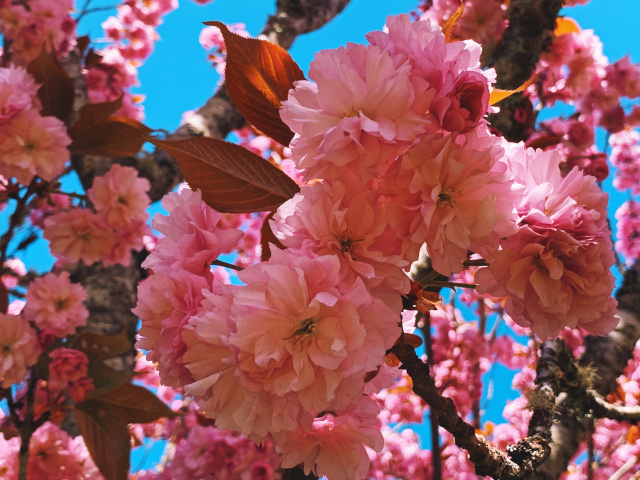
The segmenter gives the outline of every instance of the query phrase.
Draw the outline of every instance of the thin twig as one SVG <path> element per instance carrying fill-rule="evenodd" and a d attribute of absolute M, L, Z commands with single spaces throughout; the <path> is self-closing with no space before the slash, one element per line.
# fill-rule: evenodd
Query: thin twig
<path fill-rule="evenodd" d="M 610 480 L 622 480 L 623 476 L 637 464 L 638 460 L 638 456 L 634 455 L 625 462 L 610 478 Z"/>
<path fill-rule="evenodd" d="M 85 9 L 80 13 L 76 19 L 76 24 L 79 23 L 82 18 L 88 14 L 93 13 L 104 11 L 112 10 L 116 10 L 119 5 L 114 4 L 109 6 L 95 7 L 91 9 Z M 90 0 L 87 1 L 88 4 Z"/>
<path fill-rule="evenodd" d="M 600 395 L 594 390 L 589 389 L 587 392 L 589 403 L 595 416 L 599 418 L 607 418 L 620 421 L 628 421 L 635 422 L 640 421 L 640 406 L 622 406 L 609 403 Z"/>
<path fill-rule="evenodd" d="M 216 260 L 211 263 L 212 266 L 220 266 L 238 271 L 240 271 L 244 270 L 244 268 L 221 260 Z"/>
<path fill-rule="evenodd" d="M 442 480 L 442 463 L 440 447 L 439 422 L 437 414 L 433 408 L 429 408 L 430 429 L 432 444 L 432 466 L 433 470 L 432 477 L 433 480 Z M 432 369 L 435 362 L 433 348 L 433 341 L 431 333 L 431 328 L 430 315 L 426 314 L 424 324 L 421 328 L 425 339 L 425 348 L 427 355 L 427 361 L 430 368 Z"/>

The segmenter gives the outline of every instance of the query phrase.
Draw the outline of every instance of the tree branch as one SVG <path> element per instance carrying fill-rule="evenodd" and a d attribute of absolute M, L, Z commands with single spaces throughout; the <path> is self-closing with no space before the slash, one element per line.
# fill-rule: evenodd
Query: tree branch
<path fill-rule="evenodd" d="M 563 0 L 511 0 L 506 15 L 509 22 L 502 39 L 495 52 L 490 65 L 495 68 L 497 75 L 496 87 L 503 89 L 513 89 L 517 88 L 530 78 L 542 54 L 550 43 L 552 33 L 555 28 L 557 15 L 564 4 Z M 526 128 L 530 127 L 513 121 L 514 110 L 520 106 L 522 94 L 515 94 L 499 103 L 500 110 L 498 114 L 490 115 L 490 122 L 492 126 L 502 132 L 508 140 L 516 142 L 527 138 Z"/>
<path fill-rule="evenodd" d="M 467 451 L 478 475 L 488 475 L 499 480 L 518 480 L 523 478 L 545 460 L 549 450 L 548 446 L 549 428 L 552 416 L 552 407 L 557 389 L 556 370 L 554 358 L 556 353 L 553 347 L 547 347 L 543 352 L 539 366 L 536 393 L 539 397 L 545 400 L 534 406 L 534 419 L 530 425 L 530 435 L 509 449 L 510 458 L 503 452 L 489 445 L 481 435 L 476 434 L 474 427 L 465 421 L 458 415 L 454 402 L 449 398 L 441 396 L 437 391 L 434 381 L 429 372 L 429 366 L 418 358 L 413 347 L 402 340 L 391 349 L 413 381 L 413 389 L 437 414 L 440 425 L 452 434 L 457 446 Z"/>
<path fill-rule="evenodd" d="M 622 284 L 617 294 L 619 323 L 615 330 L 604 336 L 590 336 L 585 339 L 585 351 L 580 360 L 580 365 L 593 367 L 595 374 L 594 391 L 604 397 L 615 388 L 617 378 L 622 374 L 640 336 L 640 262 L 636 262 L 634 266 L 625 273 Z M 540 480 L 555 480 L 567 469 L 567 465 L 585 438 L 587 427 L 586 420 L 577 416 L 575 411 L 569 406 L 567 396 L 561 396 L 557 403 L 552 430 L 552 443 L 551 454 L 545 463 L 533 474 L 528 478 Z"/>
<path fill-rule="evenodd" d="M 609 402 L 595 391 L 591 389 L 587 391 L 588 396 L 587 401 L 596 416 L 600 418 L 607 418 L 620 421 L 625 421 L 636 422 L 640 421 L 640 406 L 622 406 L 609 403 Z"/>

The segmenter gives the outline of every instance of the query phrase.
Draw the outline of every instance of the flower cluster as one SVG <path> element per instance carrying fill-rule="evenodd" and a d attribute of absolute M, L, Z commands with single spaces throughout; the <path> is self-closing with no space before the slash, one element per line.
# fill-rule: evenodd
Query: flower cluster
<path fill-rule="evenodd" d="M 144 247 L 143 236 L 152 234 L 147 224 L 148 215 L 146 211 L 150 201 L 146 193 L 150 187 L 149 180 L 138 177 L 138 172 L 133 168 L 114 164 L 104 176 L 95 178 L 93 186 L 87 193 L 96 211 L 82 208 L 73 208 L 50 215 L 44 221 L 44 237 L 49 240 L 52 253 L 62 262 L 76 262 L 81 260 L 88 264 L 100 261 L 105 265 L 121 264 L 126 266 L 130 264 L 131 250 L 141 251 Z"/>
<path fill-rule="evenodd" d="M 560 156 L 552 152 L 539 154 L 530 149 L 526 150 L 520 145 L 510 146 L 510 157 L 515 179 L 524 186 L 524 195 L 518 207 L 519 219 L 519 231 L 500 242 L 502 249 L 487 256 L 489 267 L 481 269 L 476 273 L 479 294 L 489 292 L 496 296 L 507 296 L 505 310 L 518 325 L 529 327 L 542 339 L 554 337 L 566 326 L 573 328 L 581 326 L 596 334 L 605 334 L 617 325 L 616 302 L 611 296 L 615 281 L 610 270 L 615 262 L 606 215 L 607 196 L 595 183 L 595 177 L 586 176 L 576 168 L 563 178 L 559 169 Z"/>
<path fill-rule="evenodd" d="M 6 68 L 0 68 L 0 164 L 4 178 L 15 178 L 18 183 L 27 186 L 36 175 L 48 182 L 52 181 L 61 174 L 69 157 L 69 151 L 66 147 L 72 142 L 66 132 L 65 124 L 55 117 L 39 115 L 40 103 L 36 95 L 38 86 L 28 72 L 22 67 L 10 66 Z"/>
<path fill-rule="evenodd" d="M 369 469 L 369 457 L 382 448 L 381 421 L 419 419 L 422 406 L 395 407 L 391 416 L 379 418 L 380 404 L 393 403 L 395 393 L 378 394 L 382 388 L 393 387 L 398 373 L 384 364 L 386 353 L 402 333 L 402 296 L 411 290 L 405 271 L 417 258 L 424 243 L 435 271 L 447 276 L 462 271 L 471 251 L 490 263 L 475 274 L 481 293 L 507 297 L 505 313 L 543 338 L 556 335 L 565 326 L 581 326 L 601 334 L 615 325 L 615 302 L 610 300 L 612 255 L 606 218 L 606 196 L 595 186 L 595 179 L 575 169 L 562 177 L 559 155 L 512 145 L 490 133 L 485 121 L 493 71 L 480 71 L 480 47 L 472 41 L 447 43 L 441 30 L 429 20 L 411 22 L 409 16 L 388 17 L 386 31 L 367 34 L 369 43 L 320 52 L 310 66 L 309 80 L 296 81 L 281 109 L 281 117 L 294 132 L 290 155 L 303 184 L 299 193 L 279 207 L 268 224 L 285 250 L 272 246 L 270 259 L 246 267 L 237 275 L 242 285 L 229 284 L 210 267 L 241 240 L 240 225 L 203 204 L 200 193 L 185 189 L 162 200 L 169 216 L 154 218 L 154 227 L 165 235 L 143 265 L 153 272 L 140 286 L 136 313 L 142 322 L 138 347 L 149 351 L 146 358 L 157 363 L 162 383 L 183 389 L 220 428 L 240 432 L 256 442 L 273 441 L 285 468 L 302 464 L 306 473 L 326 474 L 331 480 L 364 479 Z M 512 365 L 529 362 L 528 351 L 501 337 L 490 347 L 483 332 L 469 324 L 457 325 L 454 311 L 442 310 L 432 316 L 440 345 L 434 371 L 437 383 L 468 413 L 481 397 L 480 377 L 492 356 Z M 567 140 L 580 151 L 592 143 L 579 124 L 568 127 Z M 449 440 L 451 471 L 470 470 L 463 453 Z"/>
<path fill-rule="evenodd" d="M 29 459 L 27 469 L 27 475 L 29 479 L 38 480 L 63 480 L 76 479 L 99 480 L 103 479 L 90 456 L 82 436 L 72 438 L 59 427 L 50 422 L 46 422 L 34 432 L 29 445 Z M 0 471 L 5 478 L 9 479 L 18 478 L 18 452 L 20 448 L 20 440 L 18 436 L 6 440 L 0 432 Z"/>
<path fill-rule="evenodd" d="M 30 286 L 26 298 L 26 305 L 24 311 L 27 318 L 35 323 L 40 330 L 49 330 L 56 336 L 62 338 L 75 332 L 76 328 L 85 325 L 89 312 L 83 303 L 87 295 L 82 285 L 70 283 L 70 275 L 67 271 L 58 275 L 50 273 L 33 281 Z"/>
<path fill-rule="evenodd" d="M 103 102 L 117 99 L 123 94 L 123 106 L 118 113 L 141 121 L 145 113 L 140 103 L 144 97 L 132 94 L 127 89 L 138 84 L 137 69 L 153 51 L 154 45 L 159 38 L 156 29 L 162 22 L 163 16 L 176 9 L 178 5 L 177 0 L 125 0 L 118 7 L 117 16 L 110 17 L 102 24 L 106 37 L 111 43 L 98 52 L 101 61 L 87 66 L 85 75 L 89 97 L 92 102 Z"/>
<path fill-rule="evenodd" d="M 86 355 L 78 350 L 61 347 L 48 354 L 51 359 L 49 366 L 49 381 L 48 386 L 50 394 L 54 399 L 60 392 L 65 392 L 75 403 L 79 403 L 84 399 L 85 395 L 94 389 L 93 380 L 88 375 L 88 359 Z"/>
<path fill-rule="evenodd" d="M 48 50 L 53 46 L 57 55 L 62 56 L 72 48 L 75 42 L 76 32 L 76 22 L 69 16 L 74 6 L 74 0 L 29 0 L 29 2 L 1 2 L 0 7 L 0 29 L 9 40 L 10 50 L 14 64 L 25 65 L 40 54 L 44 46 Z"/>

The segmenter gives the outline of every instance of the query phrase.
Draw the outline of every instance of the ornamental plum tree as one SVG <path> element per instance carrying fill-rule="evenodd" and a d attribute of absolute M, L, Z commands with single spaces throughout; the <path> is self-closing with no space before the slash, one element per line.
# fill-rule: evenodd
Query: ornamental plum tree
<path fill-rule="evenodd" d="M 137 67 L 151 54 L 163 16 L 179 6 L 175 0 L 125 0 L 103 24 L 107 45 L 97 50 L 75 27 L 91 11 L 89 2 L 76 10 L 72 1 L 0 0 L 0 26 L 4 42 L 0 72 L 0 197 L 7 221 L 0 239 L 0 421 L 0 477 L 12 479 L 302 479 L 357 480 L 474 478 L 517 479 L 636 478 L 640 473 L 639 421 L 640 313 L 638 176 L 640 114 L 626 102 L 640 97 L 640 68 L 626 57 L 610 64 L 596 35 L 562 14 L 560 0 L 438 0 L 419 3 L 411 14 L 388 16 L 383 30 L 368 33 L 366 42 L 318 52 L 306 75 L 287 52 L 297 36 L 319 28 L 340 13 L 349 0 L 279 0 L 259 39 L 251 38 L 242 26 L 207 21 L 199 39 L 224 80 L 213 97 L 171 133 L 144 126 L 141 98 L 132 93 Z M 499 364 L 517 371 L 512 384 L 521 396 L 505 405 L 502 423 L 482 416 L 484 374 Z M 157 466 L 129 474 L 130 447 L 161 440 L 167 451 Z M 612 165 L 613 185 L 631 198 L 617 212 L 618 238 L 612 238 L 603 183 Z M 43 237 L 56 263 L 44 274 L 25 267 L 24 253 Z M 428 416 L 432 449 L 423 449 L 415 427 Z M 572 112 L 563 118 L 541 113 L 560 101 Z M 595 146 L 596 129 L 606 130 L 608 144 L 601 151 Z M 160 200 L 163 210 L 149 222 L 149 205 Z M 614 298 L 616 267 L 623 280 Z"/>

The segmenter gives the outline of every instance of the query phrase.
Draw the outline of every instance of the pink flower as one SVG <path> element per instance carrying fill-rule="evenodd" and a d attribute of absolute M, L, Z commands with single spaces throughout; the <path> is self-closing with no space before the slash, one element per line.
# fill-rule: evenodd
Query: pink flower
<path fill-rule="evenodd" d="M 89 265 L 101 260 L 109 255 L 115 242 L 114 236 L 111 228 L 104 224 L 99 216 L 87 209 L 74 209 L 54 214 L 46 219 L 43 235 L 50 243 L 51 253 L 63 261 L 72 262 L 83 261 Z"/>
<path fill-rule="evenodd" d="M 618 221 L 617 226 L 617 240 L 615 245 L 617 250 L 627 259 L 627 264 L 630 265 L 640 256 L 640 205 L 633 199 L 622 204 L 616 212 L 615 216 Z"/>
<path fill-rule="evenodd" d="M 441 120 L 442 128 L 451 132 L 468 132 L 477 126 L 482 118 L 486 113 L 488 108 L 489 94 L 488 82 L 486 77 L 482 73 L 471 71 L 467 71 L 462 73 L 455 81 L 452 92 L 449 97 L 450 103 L 446 110 L 443 108 L 445 104 L 441 102 L 438 106 L 441 112 L 443 112 Z"/>
<path fill-rule="evenodd" d="M 0 124 L 6 123 L 16 116 L 25 111 L 33 109 L 38 111 L 39 103 L 36 96 L 37 90 L 37 86 L 32 76 L 23 68 L 10 65 L 8 68 L 0 68 Z"/>
<path fill-rule="evenodd" d="M 350 44 L 335 50 L 319 52 L 310 66 L 309 77 L 314 83 L 299 80 L 289 94 L 289 99 L 283 103 L 281 113 L 283 119 L 297 135 L 292 142 L 292 155 L 297 167 L 303 171 L 306 179 L 318 177 L 329 178 L 338 178 L 346 168 L 353 168 L 366 181 L 382 170 L 391 156 L 410 145 L 417 136 L 424 132 L 427 122 L 423 115 L 427 109 L 415 104 L 414 85 L 410 78 L 411 66 L 401 56 L 393 56 L 379 47 Z"/>
<path fill-rule="evenodd" d="M 501 242 L 501 250 L 488 256 L 489 267 L 478 270 L 475 277 L 479 284 L 478 292 L 508 297 L 505 310 L 517 324 L 531 328 L 541 339 L 554 338 L 565 325 L 572 328 L 580 326 L 595 334 L 605 334 L 617 325 L 616 302 L 611 296 L 615 281 L 610 269 L 615 261 L 606 216 L 607 195 L 598 188 L 593 177 L 585 176 L 576 168 L 563 179 L 558 168 L 560 157 L 552 152 L 532 151 L 513 146 L 510 150 L 510 156 L 517 178 L 525 184 L 525 195 L 518 209 L 521 215 L 518 232 Z"/>
<path fill-rule="evenodd" d="M 54 392 L 65 391 L 76 404 L 83 400 L 87 393 L 91 392 L 94 388 L 92 379 L 88 375 L 88 359 L 86 355 L 78 350 L 61 347 L 52 351 L 49 356 L 52 360 L 49 366 L 49 388 Z"/>
<path fill-rule="evenodd" d="M 148 217 L 146 210 L 150 203 L 149 198 L 146 193 L 151 187 L 147 179 L 138 177 L 138 172 L 133 168 L 114 164 L 104 176 L 96 177 L 92 186 L 87 193 L 98 213 L 103 216 L 111 227 L 116 228 L 139 221 L 146 221 Z"/>
<path fill-rule="evenodd" d="M 156 248 L 143 263 L 144 267 L 153 269 L 154 271 L 165 270 L 185 269 L 199 275 L 210 270 L 210 265 L 220 254 L 232 251 L 236 246 L 243 235 L 241 231 L 235 228 L 226 226 L 225 216 L 203 203 L 200 191 L 195 192 L 185 187 L 178 193 L 170 193 L 163 198 L 162 205 L 169 212 L 169 216 L 156 215 L 153 220 L 153 227 L 166 237 L 161 238 Z"/>
<path fill-rule="evenodd" d="M 138 303 L 132 312 L 140 317 L 141 327 L 138 332 L 137 348 L 148 350 L 147 359 L 158 363 L 158 370 L 163 383 L 177 388 L 193 381 L 193 377 L 185 367 L 182 357 L 187 348 L 181 334 L 190 317 L 197 312 L 204 297 L 203 292 L 209 291 L 212 287 L 213 276 L 204 277 L 196 275 L 184 270 L 177 270 L 170 272 L 156 272 L 138 285 Z"/>
<path fill-rule="evenodd" d="M 276 436 L 277 449 L 281 451 L 283 456 L 282 467 L 287 468 L 303 463 L 305 473 L 315 472 L 319 476 L 325 475 L 332 480 L 364 480 L 371 464 L 363 443 L 377 451 L 382 450 L 383 440 L 376 416 L 378 408 L 375 402 L 368 397 L 362 396 L 358 404 L 348 410 L 336 413 L 328 413 L 314 420 L 310 432 L 298 431 Z"/>
<path fill-rule="evenodd" d="M 34 109 L 16 117 L 6 126 L 0 145 L 0 163 L 3 168 L 3 174 L 8 177 L 14 177 L 24 185 L 28 185 L 34 176 L 39 176 L 47 181 L 51 181 L 61 174 L 71 155 L 66 147 L 72 142 L 67 134 L 65 125 L 55 117 L 41 117 Z"/>
<path fill-rule="evenodd" d="M 369 288 L 376 289 L 394 290 L 400 293 L 407 293 L 409 289 L 409 279 L 400 269 L 408 265 L 407 261 L 389 251 L 389 239 L 393 239 L 393 233 L 386 215 L 386 210 L 381 197 L 360 185 L 348 186 L 339 181 L 318 183 L 302 187 L 301 192 L 279 207 L 272 222 L 272 227 L 277 238 L 288 248 L 308 250 L 320 255 L 337 255 L 341 266 L 341 276 L 346 283 L 352 283 L 358 275 Z"/>
<path fill-rule="evenodd" d="M 402 157 L 402 164 L 397 175 L 408 191 L 397 195 L 391 202 L 389 217 L 392 221 L 391 226 L 405 243 L 404 249 L 409 260 L 415 260 L 422 242 L 426 242 L 428 253 L 436 270 L 445 275 L 461 271 L 468 250 L 484 255 L 497 249 L 499 239 L 515 231 L 513 199 L 514 195 L 505 163 L 500 160 L 504 153 L 501 141 L 494 137 L 474 133 L 467 135 L 449 135 L 435 134 L 419 144 Z"/>
<path fill-rule="evenodd" d="M 0 314 L 0 386 L 3 388 L 9 388 L 14 384 L 19 383 L 23 378 L 26 373 L 27 368 L 35 364 L 38 358 L 40 351 L 36 333 L 25 318 L 21 316 L 7 315 Z"/>
<path fill-rule="evenodd" d="M 30 284 L 26 297 L 25 313 L 28 319 L 32 320 L 40 330 L 51 329 L 55 335 L 62 338 L 75 332 L 77 327 L 85 325 L 89 313 L 83 302 L 87 299 L 87 295 L 82 285 L 70 283 L 70 273 L 63 271 L 58 275 L 51 273 L 36 279 Z"/>
<path fill-rule="evenodd" d="M 381 301 L 371 296 L 358 278 L 352 286 L 344 285 L 339 274 L 340 262 L 334 255 L 303 256 L 283 251 L 274 251 L 270 260 L 240 272 L 239 277 L 247 285 L 237 291 L 231 311 L 235 318 L 237 331 L 230 336 L 229 343 L 238 350 L 238 368 L 241 380 L 248 388 L 259 389 L 278 396 L 294 393 L 304 409 L 320 412 L 328 408 L 344 408 L 362 393 L 365 375 L 380 365 L 387 349 L 391 347 L 400 333 L 397 323 L 399 312 L 393 312 Z"/>

